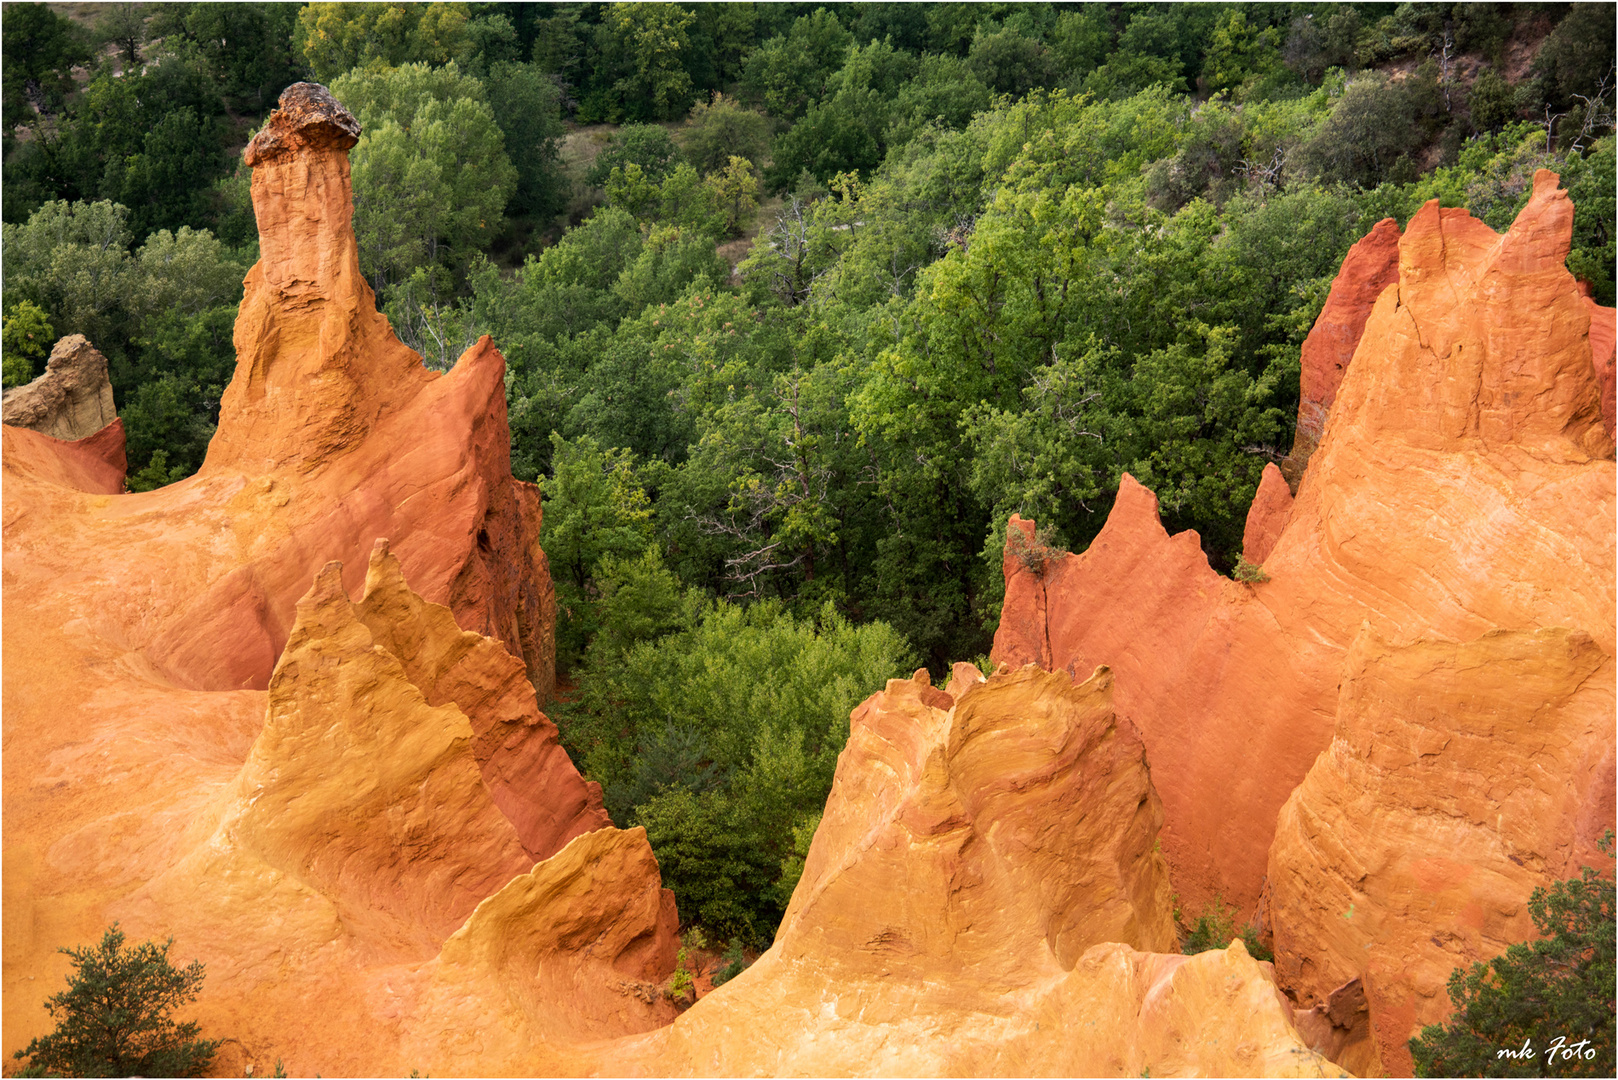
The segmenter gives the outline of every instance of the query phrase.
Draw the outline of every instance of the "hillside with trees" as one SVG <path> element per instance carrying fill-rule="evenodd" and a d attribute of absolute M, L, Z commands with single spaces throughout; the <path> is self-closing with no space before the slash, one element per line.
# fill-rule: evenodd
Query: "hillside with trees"
<path fill-rule="evenodd" d="M 682 913 L 720 939 L 766 944 L 796 883 L 855 704 L 888 677 L 986 654 L 1002 603 L 1001 551 L 1010 514 L 1037 518 L 1050 544 L 1081 551 L 1103 526 L 1126 471 L 1157 494 L 1168 530 L 1195 530 L 1213 567 L 1233 571 L 1260 472 L 1292 445 L 1301 347 L 1348 247 L 1386 216 L 1402 225 L 1431 198 L 1503 229 L 1527 201 L 1536 169 L 1558 171 L 1578 210 L 1568 267 L 1603 305 L 1614 303 L 1614 10 L 1612 4 L 77 4 L 4 8 L 4 350 L 7 387 L 37 376 L 56 336 L 82 332 L 109 358 L 136 491 L 179 481 L 201 465 L 235 361 L 231 324 L 258 246 L 241 150 L 290 82 L 323 81 L 365 128 L 351 155 L 361 267 L 400 338 L 442 370 L 485 333 L 505 355 L 514 471 L 544 488 L 544 543 L 559 596 L 558 662 L 569 687 L 548 709 L 580 769 L 603 785 L 615 822 L 646 827 Z"/>

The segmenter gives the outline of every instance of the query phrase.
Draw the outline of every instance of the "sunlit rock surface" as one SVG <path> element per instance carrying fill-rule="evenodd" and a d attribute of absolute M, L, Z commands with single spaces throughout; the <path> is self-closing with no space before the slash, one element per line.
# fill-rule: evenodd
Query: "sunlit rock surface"
<path fill-rule="evenodd" d="M 358 128 L 321 87 L 293 86 L 250 153 L 263 259 L 251 272 L 236 329 L 238 368 L 201 473 L 153 493 L 123 494 L 122 425 L 70 443 L 8 424 L 4 430 L 5 1052 L 49 1027 L 42 1003 L 67 968 L 56 947 L 88 942 L 116 918 L 132 938 L 176 936 L 175 952 L 205 959 L 210 978 L 196 1018 L 235 1042 L 228 1054 L 278 1053 L 303 1071 L 404 1072 L 389 964 L 429 962 L 483 901 L 607 820 L 597 792 L 577 775 L 535 702 L 553 680 L 554 602 L 539 538 L 539 492 L 510 476 L 502 358 L 485 338 L 448 374 L 429 373 L 393 336 L 357 269 L 347 155 Z M 672 960 L 672 919 L 642 835 L 643 856 L 619 891 L 650 890 L 656 915 L 637 978 Z M 633 1001 L 631 1031 L 668 1019 L 670 1008 L 609 990 L 613 1001 Z M 367 556 L 379 536 L 392 540 L 368 569 Z M 354 1041 L 356 1030 L 394 1032 Z"/>
<path fill-rule="evenodd" d="M 1140 730 L 1165 811 L 1164 845 L 1175 887 L 1190 912 L 1221 894 L 1274 931 L 1281 984 L 1310 1010 L 1360 978 L 1370 1022 L 1337 1053 L 1369 1070 L 1409 1070 L 1404 1043 L 1419 1025 L 1448 1014 L 1443 984 L 1454 965 L 1490 956 L 1529 931 L 1525 905 L 1532 888 L 1575 873 L 1613 819 L 1614 485 L 1610 366 L 1612 310 L 1591 304 L 1565 269 L 1573 209 L 1553 173 L 1539 172 L 1532 197 L 1509 232 L 1499 235 L 1462 211 L 1425 206 L 1398 241 L 1398 276 L 1375 298 L 1285 522 L 1263 562 L 1269 581 L 1241 585 L 1210 570 L 1193 533 L 1164 534 L 1151 495 L 1126 477 L 1110 522 L 1086 552 L 1028 564 L 1007 557 L 1007 604 L 993 657 L 1071 671 L 1111 666 L 1118 711 Z M 1256 505 L 1250 528 L 1272 514 Z"/>
<path fill-rule="evenodd" d="M 1614 477 L 1589 305 L 1559 268 L 1570 214 L 1545 181 L 1511 237 L 1491 242 L 1454 214 L 1423 210 L 1400 243 L 1400 280 L 1375 301 L 1294 504 L 1271 515 L 1268 582 L 1236 584 L 1210 570 L 1194 534 L 1164 535 L 1151 493 L 1127 478 L 1106 531 L 1082 556 L 1046 551 L 1019 518 L 994 675 L 958 664 L 945 687 L 895 679 L 856 710 L 825 814 L 773 949 L 680 1017 L 661 991 L 675 961 L 677 914 L 642 830 L 613 828 L 536 706 L 552 679 L 554 604 L 538 537 L 538 491 L 510 479 L 502 359 L 486 339 L 440 376 L 394 339 L 357 270 L 346 154 L 358 128 L 321 87 L 299 84 L 249 150 L 264 259 L 251 272 L 237 327 L 238 367 L 203 471 L 158 492 L 121 496 L 121 428 L 70 443 L 8 426 L 4 462 L 4 1051 L 49 1028 L 42 1004 L 68 967 L 56 947 L 91 942 L 115 918 L 133 939 L 174 936 L 174 957 L 203 959 L 209 979 L 190 1016 L 227 1043 L 215 1070 L 359 1075 L 698 1074 L 1336 1075 L 1316 1047 L 1358 1067 L 1393 1066 L 1388 1033 L 1425 1016 L 1430 972 L 1514 932 L 1527 887 L 1571 868 L 1611 816 L 1611 731 L 1592 742 L 1592 718 L 1611 711 Z M 1171 888 L 1190 909 L 1216 892 L 1249 909 L 1264 895 L 1286 995 L 1244 947 L 1178 956 Z M 1413 880 L 1467 925 L 1451 942 L 1416 942 L 1423 914 L 1403 900 Z M 1491 822 L 1480 777 L 1524 761 L 1544 770 Z M 1345 935 L 1332 907 L 1343 897 L 1374 919 Z M 1518 753 L 1525 730 L 1554 742 L 1554 763 Z M 1447 322 L 1445 286 L 1483 316 Z M 1441 834 L 1423 824 L 1440 797 L 1453 820 Z M 1451 864 L 1433 869 L 1412 846 L 1440 844 Z"/>
<path fill-rule="evenodd" d="M 775 945 L 752 968 L 698 1002 L 671 1027 L 606 1049 L 603 1072 L 655 1075 L 1142 1075 L 1340 1075 L 1302 1042 L 1268 971 L 1241 947 L 1189 957 L 1176 955 L 1167 877 L 1154 840 L 1160 813 L 1139 740 L 1113 716 L 1110 676 L 1103 669 L 1076 687 L 1068 676 L 1027 667 L 984 679 L 972 665 L 958 664 L 946 692 L 929 686 L 926 674 L 894 681 L 858 708 L 827 807 Z"/>

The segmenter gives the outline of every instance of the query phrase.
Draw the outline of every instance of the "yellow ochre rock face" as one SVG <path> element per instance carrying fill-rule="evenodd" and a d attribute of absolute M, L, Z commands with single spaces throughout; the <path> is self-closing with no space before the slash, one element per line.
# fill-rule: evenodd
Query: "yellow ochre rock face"
<path fill-rule="evenodd" d="M 553 682 L 554 601 L 539 536 L 538 492 L 510 478 L 502 357 L 485 338 L 447 374 L 430 373 L 389 332 L 357 267 L 347 155 L 359 128 L 323 88 L 300 83 L 249 148 L 262 248 L 236 326 L 238 365 L 204 469 L 156 493 L 117 495 L 121 430 L 70 443 L 7 427 L 4 460 L 4 1053 L 52 1026 L 41 1004 L 68 967 L 57 946 L 88 943 L 115 919 L 132 939 L 174 937 L 173 956 L 207 964 L 205 991 L 188 1016 L 227 1042 L 216 1070 L 354 1075 L 1003 1075 L 1341 1075 L 1323 1051 L 1358 1070 L 1396 1069 L 1411 1026 L 1442 1015 L 1441 976 L 1523 934 L 1527 891 L 1574 869 L 1613 816 L 1614 500 L 1609 310 L 1590 306 L 1561 266 L 1572 212 L 1548 173 L 1505 237 L 1435 205 L 1367 247 L 1398 255 L 1397 281 L 1362 272 L 1335 312 L 1318 442 L 1293 500 L 1277 475 L 1252 530 L 1270 581 L 1238 584 L 1212 572 L 1194 534 L 1166 535 L 1152 494 L 1126 476 L 1108 527 L 1083 555 L 1034 551 L 1033 524 L 1016 518 L 995 674 L 958 663 L 941 689 L 925 673 L 891 682 L 856 709 L 823 818 L 772 949 L 681 1015 L 661 991 L 676 962 L 678 915 L 643 830 L 614 828 L 537 705 Z M 1193 914 L 1218 892 L 1265 922 L 1278 966 L 1255 961 L 1243 946 L 1179 956 L 1174 906 Z"/>
<path fill-rule="evenodd" d="M 957 664 L 946 693 L 930 687 L 926 673 L 896 681 L 858 707 L 826 810 L 775 945 L 754 966 L 697 1003 L 669 1028 L 604 1049 L 602 1072 L 659 1075 L 1141 1075 L 1342 1075 L 1301 1041 L 1267 967 L 1252 960 L 1241 944 L 1194 957 L 1176 956 L 1167 876 L 1154 842 L 1160 812 L 1138 740 L 1112 714 L 1111 678 L 1104 669 L 1077 687 L 1067 675 L 1028 667 L 983 678 L 971 665 Z"/>

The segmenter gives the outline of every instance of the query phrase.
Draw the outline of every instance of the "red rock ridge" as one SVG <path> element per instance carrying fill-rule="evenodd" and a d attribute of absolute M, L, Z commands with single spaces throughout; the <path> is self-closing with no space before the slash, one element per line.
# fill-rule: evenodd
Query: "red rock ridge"
<path fill-rule="evenodd" d="M 1506 800 L 1518 727 L 1494 717 L 1504 744 L 1485 754 L 1460 738 L 1464 709 L 1430 737 L 1460 757 L 1425 786 L 1348 784 L 1339 745 L 1356 723 L 1346 711 L 1378 669 L 1355 662 L 1350 648 L 1367 633 L 1396 651 L 1425 640 L 1465 651 L 1491 633 L 1583 635 L 1583 651 L 1609 670 L 1615 646 L 1614 468 L 1600 366 L 1611 309 L 1592 309 L 1564 267 L 1572 208 L 1552 173 L 1539 173 L 1532 198 L 1509 232 L 1498 235 L 1463 212 L 1424 207 L 1399 241 L 1399 277 L 1374 303 L 1284 527 L 1263 563 L 1269 581 L 1243 586 L 1212 573 L 1193 534 L 1165 535 L 1150 494 L 1126 477 L 1108 525 L 1085 553 L 1042 561 L 1038 571 L 1008 557 L 1006 612 L 992 657 L 1013 664 L 1042 659 L 1055 669 L 1112 668 L 1118 710 L 1140 730 L 1164 808 L 1163 844 L 1184 909 L 1193 914 L 1217 892 L 1253 913 L 1268 875 L 1267 921 L 1276 934 L 1281 981 L 1308 1007 L 1362 977 L 1383 1068 L 1409 1068 L 1400 1054 L 1409 1023 L 1435 1020 L 1447 1007 L 1441 986 L 1454 964 L 1492 954 L 1518 927 L 1455 932 L 1435 952 L 1397 946 L 1418 928 L 1453 933 L 1396 908 L 1401 859 L 1446 859 L 1456 910 L 1523 903 L 1532 887 L 1574 872 L 1614 813 L 1599 779 L 1613 768 L 1611 708 L 1578 696 L 1577 717 L 1608 709 L 1607 725 L 1571 724 L 1564 756 L 1579 780 L 1569 796 L 1539 808 L 1532 831 L 1479 814 L 1473 831 L 1412 831 L 1429 803 L 1482 783 L 1484 799 Z M 1343 887 L 1360 897 L 1355 910 L 1388 930 L 1379 947 L 1339 947 L 1311 906 Z M 1521 680 L 1543 711 L 1600 677 L 1552 660 L 1553 650 L 1536 660 L 1550 682 Z M 1487 701 L 1499 695 L 1456 660 L 1457 675 L 1427 681 Z M 1502 879 L 1493 852 L 1536 852 Z M 1299 824 L 1274 832 L 1283 803 Z"/>
<path fill-rule="evenodd" d="M 124 428 L 121 419 L 115 419 L 91 436 L 68 442 L 24 428 L 7 425 L 3 428 L 3 455 L 8 474 L 45 485 L 75 492 L 110 495 L 123 493 L 127 468 Z"/>
<path fill-rule="evenodd" d="M 1328 298 L 1301 349 L 1300 399 L 1294 445 L 1280 467 L 1293 493 L 1324 432 L 1325 423 L 1340 384 L 1356 350 L 1371 309 L 1383 290 L 1397 279 L 1400 230 L 1392 218 L 1381 220 L 1367 235 L 1351 247 L 1331 287 Z"/>

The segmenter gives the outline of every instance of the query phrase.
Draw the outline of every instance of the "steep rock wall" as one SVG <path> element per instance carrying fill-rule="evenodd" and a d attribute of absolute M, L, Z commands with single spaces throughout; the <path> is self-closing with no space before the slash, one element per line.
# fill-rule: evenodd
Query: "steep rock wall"
<path fill-rule="evenodd" d="M 208 1016 L 249 1043 L 317 1046 L 343 1017 L 361 1031 L 379 1015 L 369 986 L 380 957 L 428 959 L 484 897 L 607 821 L 597 793 L 577 775 L 536 704 L 552 679 L 554 604 L 539 537 L 538 489 L 510 478 L 502 358 L 485 338 L 448 374 L 429 373 L 393 337 L 356 269 L 346 154 L 352 123 L 321 87 L 290 88 L 253 151 L 262 252 L 237 324 L 238 367 L 207 462 L 197 476 L 151 493 L 122 494 L 122 424 L 71 443 L 7 424 L 3 459 L 5 815 L 5 1051 L 49 1027 L 37 989 L 58 982 L 66 964 L 55 949 L 92 940 L 115 917 L 131 935 L 166 936 L 210 962 Z M 352 655 L 326 641 L 317 650 L 358 677 L 374 655 L 407 672 L 385 703 L 397 738 L 347 736 L 351 750 L 321 767 L 329 773 L 397 752 L 430 794 L 417 804 L 351 802 L 296 829 L 294 808 L 336 798 L 311 771 L 325 744 L 267 719 L 273 675 L 288 653 L 312 574 L 336 560 L 321 582 L 334 611 L 367 589 L 365 556 L 380 535 L 395 542 L 342 640 L 371 640 Z M 438 878 L 410 857 L 413 829 L 444 815 L 491 831 L 453 872 Z M 250 758 L 261 763 L 266 798 L 286 783 L 287 812 L 270 821 L 229 801 Z M 469 730 L 442 740 L 443 753 L 411 765 L 412 718 L 441 727 L 452 714 Z M 217 834 L 237 853 L 218 875 L 188 878 L 176 869 Z M 386 1039 L 349 1060 L 358 1071 L 403 1072 Z M 357 708 L 385 680 L 373 670 L 355 687 L 332 675 Z M 276 765 L 262 762 L 270 738 L 305 748 Z M 637 998 L 642 1028 L 667 1015 Z M 355 787 L 392 773 L 373 763 Z M 672 941 L 672 908 L 655 934 Z M 344 1070 L 316 1055 L 305 1068 Z M 324 977 L 333 996 L 309 989 Z"/>
<path fill-rule="evenodd" d="M 1312 1008 L 1361 979 L 1375 1041 L 1343 1052 L 1378 1068 L 1409 1069 L 1402 1041 L 1448 1010 L 1441 988 L 1454 965 L 1490 955 L 1517 933 L 1530 889 L 1575 872 L 1614 813 L 1600 778 L 1612 770 L 1610 672 L 1614 646 L 1614 469 L 1604 357 L 1612 311 L 1591 306 L 1564 267 L 1573 209 L 1551 173 L 1541 171 L 1529 203 L 1506 235 L 1432 202 L 1413 218 L 1398 245 L 1398 278 L 1375 298 L 1283 527 L 1263 564 L 1270 580 L 1246 586 L 1217 577 L 1201 558 L 1195 534 L 1165 535 L 1150 495 L 1126 477 L 1110 521 L 1088 551 L 1027 565 L 1008 558 L 1006 616 L 996 640 L 995 660 L 1078 670 L 1105 663 L 1116 672 L 1118 710 L 1140 729 L 1165 811 L 1164 844 L 1177 890 L 1191 913 L 1217 893 L 1259 915 L 1275 931 L 1282 985 Z M 1519 758 L 1537 744 L 1471 660 L 1426 677 L 1469 706 L 1446 719 L 1389 703 L 1425 717 L 1400 729 L 1401 753 L 1452 761 L 1419 785 L 1380 779 L 1394 766 L 1374 753 L 1353 777 L 1347 738 L 1364 745 L 1388 718 L 1363 709 L 1382 668 L 1358 659 L 1355 642 L 1381 641 L 1390 650 L 1504 650 L 1502 630 L 1518 641 L 1577 641 L 1581 667 L 1547 645 L 1519 664 L 1521 707 L 1537 717 L 1557 715 L 1567 699 L 1564 796 L 1537 807 L 1534 827 L 1472 807 L 1472 824 L 1434 831 L 1431 804 L 1475 788 L 1504 808 Z M 1401 911 L 1400 890 L 1423 883 L 1452 892 L 1441 911 Z M 1460 736 L 1467 726 L 1490 725 L 1501 745 L 1484 755 Z M 1342 915 L 1352 904 L 1369 937 L 1346 941 Z M 1406 865 L 1426 860 L 1448 868 L 1424 877 Z M 1470 912 L 1461 929 L 1438 925 L 1453 911 Z M 1501 869 L 1498 851 L 1524 860 Z M 1347 900 L 1324 917 L 1326 898 Z M 1586 685 L 1607 679 L 1606 698 Z"/>

